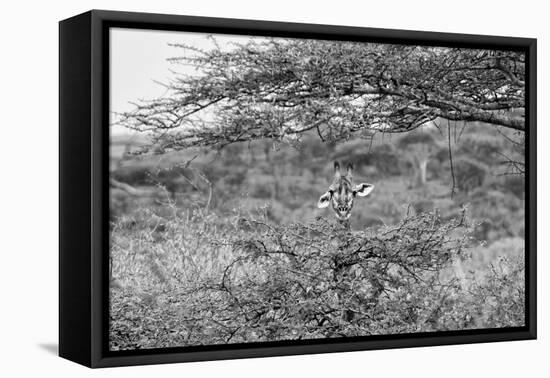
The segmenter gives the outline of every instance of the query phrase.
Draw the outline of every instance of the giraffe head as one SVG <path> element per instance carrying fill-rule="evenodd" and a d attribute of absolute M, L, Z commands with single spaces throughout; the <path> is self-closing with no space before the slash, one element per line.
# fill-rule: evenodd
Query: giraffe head
<path fill-rule="evenodd" d="M 374 188 L 373 184 L 363 183 L 355 185 L 353 183 L 353 164 L 347 164 L 347 169 L 345 174 L 341 174 L 339 162 L 334 162 L 334 179 L 327 192 L 326 192 L 319 198 L 318 205 L 319 208 L 327 208 L 330 203 L 337 217 L 340 221 L 347 221 L 351 215 L 351 211 L 353 207 L 354 201 L 357 196 L 362 197 L 368 196 Z"/>

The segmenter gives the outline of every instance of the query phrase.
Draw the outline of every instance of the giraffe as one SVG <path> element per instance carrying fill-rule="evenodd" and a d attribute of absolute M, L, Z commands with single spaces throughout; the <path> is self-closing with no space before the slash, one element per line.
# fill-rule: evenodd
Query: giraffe
<path fill-rule="evenodd" d="M 328 191 L 321 195 L 317 204 L 318 208 L 326 208 L 331 204 L 338 220 L 344 227 L 349 229 L 349 220 L 356 196 L 365 197 L 369 195 L 375 187 L 371 184 L 367 183 L 353 184 L 353 165 L 348 163 L 347 167 L 346 174 L 342 175 L 340 171 L 340 164 L 336 161 L 334 164 L 334 176 L 332 184 L 329 187 Z"/>
<path fill-rule="evenodd" d="M 367 183 L 353 184 L 353 164 L 347 164 L 346 174 L 342 175 L 340 168 L 340 164 L 336 161 L 334 164 L 334 176 L 333 181 L 326 192 L 319 198 L 318 205 L 319 208 L 326 208 L 331 204 L 341 228 L 334 242 L 336 243 L 335 247 L 339 252 L 332 257 L 334 270 L 333 271 L 333 280 L 339 288 L 336 292 L 336 294 L 341 306 L 341 320 L 349 322 L 354 319 L 354 311 L 348 307 L 346 298 L 350 292 L 344 288 L 348 287 L 349 279 L 345 278 L 349 273 L 350 268 L 346 262 L 347 256 L 346 246 L 347 234 L 350 230 L 350 225 L 349 220 L 356 196 L 365 197 L 369 195 L 375 187 L 371 184 Z"/>

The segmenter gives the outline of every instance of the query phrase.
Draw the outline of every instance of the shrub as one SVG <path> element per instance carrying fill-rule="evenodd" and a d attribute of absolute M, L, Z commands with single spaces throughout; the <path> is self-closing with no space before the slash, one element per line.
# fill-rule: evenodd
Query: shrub
<path fill-rule="evenodd" d="M 478 314 L 478 323 L 488 328 L 516 327 L 525 325 L 524 313 L 525 315 L 525 276 L 524 257 L 511 258 L 501 257 L 497 264 L 491 265 L 489 272 L 482 282 L 474 281 L 471 290 L 473 293 L 472 302 L 472 306 Z"/>
<path fill-rule="evenodd" d="M 525 325 L 525 283 L 524 258 L 522 256 L 512 258 L 500 257 L 495 264 L 488 264 L 485 274 L 470 275 L 467 282 L 456 286 L 458 295 L 454 294 L 448 297 L 443 301 L 439 325 L 440 329 L 498 328 L 513 327 L 519 327 Z"/>
<path fill-rule="evenodd" d="M 518 199 L 524 199 L 525 197 L 526 180 L 524 175 L 509 175 L 505 177 L 503 185 L 504 190 L 508 191 L 514 194 Z"/>
<path fill-rule="evenodd" d="M 458 155 L 467 156 L 478 161 L 480 161 L 488 165 L 494 164 L 498 157 L 498 154 L 502 149 L 503 144 L 501 140 L 493 135 L 487 134 L 478 133 L 470 135 L 465 135 L 460 141 L 458 147 L 454 153 Z"/>
<path fill-rule="evenodd" d="M 399 158 L 400 152 L 396 150 L 393 144 L 379 143 L 371 145 L 368 141 L 360 140 L 356 140 L 338 145 L 334 153 L 331 157 L 332 160 L 339 160 L 353 163 L 359 170 L 363 167 L 370 167 L 378 177 L 397 175 L 401 174 L 402 170 L 402 164 Z"/>
<path fill-rule="evenodd" d="M 153 227 L 146 230 L 129 229 L 114 225 L 111 251 L 113 275 L 121 285 L 113 286 L 111 300 L 111 347 L 117 349 L 301 339 L 416 332 L 453 328 L 448 313 L 468 311 L 461 298 L 465 298 L 455 278 L 442 279 L 441 272 L 450 266 L 453 260 L 462 256 L 468 241 L 464 219 L 460 217 L 443 222 L 436 213 L 425 213 L 407 217 L 397 225 L 357 231 L 343 230 L 340 225 L 321 219 L 304 224 L 273 225 L 264 218 L 236 216 L 232 222 L 213 214 L 197 212 L 193 214 L 174 214 L 173 220 L 155 219 L 154 213 L 143 215 Z M 153 230 L 157 221 L 164 225 L 164 233 L 156 234 Z M 135 239 L 136 230 L 141 236 Z"/>
<path fill-rule="evenodd" d="M 464 157 L 456 159 L 453 163 L 454 167 L 454 172 L 458 189 L 465 192 L 469 192 L 477 188 L 482 186 L 487 175 L 488 169 L 486 165 L 478 161 Z"/>
<path fill-rule="evenodd" d="M 479 188 L 471 193 L 471 197 L 470 208 L 472 208 L 472 216 L 476 221 L 481 223 L 475 228 L 475 235 L 478 240 L 493 241 L 506 237 L 524 237 L 524 202 L 510 193 L 504 193 L 494 190 L 488 190 L 484 188 Z"/>

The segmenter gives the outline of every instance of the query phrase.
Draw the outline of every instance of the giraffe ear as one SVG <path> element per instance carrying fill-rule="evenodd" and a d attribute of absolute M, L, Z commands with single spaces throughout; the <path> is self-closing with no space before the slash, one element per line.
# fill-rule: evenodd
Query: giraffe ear
<path fill-rule="evenodd" d="M 317 203 L 318 208 L 325 208 L 329 205 L 331 197 L 331 193 L 332 192 L 328 191 L 322 195 L 319 199 L 318 204 Z"/>
<path fill-rule="evenodd" d="M 353 194 L 362 197 L 369 195 L 374 188 L 374 185 L 366 183 L 360 183 L 362 184 L 355 185 L 353 189 Z"/>

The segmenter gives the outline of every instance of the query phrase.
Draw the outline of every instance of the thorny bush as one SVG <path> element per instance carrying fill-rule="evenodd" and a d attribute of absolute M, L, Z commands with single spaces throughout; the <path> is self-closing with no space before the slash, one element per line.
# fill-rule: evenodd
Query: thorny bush
<path fill-rule="evenodd" d="M 129 250 L 123 230 L 114 231 L 112 253 L 115 275 L 131 277 L 136 280 L 111 290 L 111 349 L 119 349 L 289 340 L 405 333 L 512 325 L 523 322 L 521 268 L 493 268 L 491 284 L 474 282 L 468 285 L 449 272 L 454 261 L 466 258 L 470 230 L 463 215 L 451 220 L 442 220 L 436 212 L 406 216 L 399 224 L 374 230 L 349 231 L 330 221 L 319 219 L 306 224 L 274 225 L 261 217 L 235 217 L 229 228 L 218 216 L 199 214 L 190 219 L 167 222 L 163 225 L 163 234 L 150 244 L 145 240 L 142 246 L 142 260 L 152 273 L 136 279 L 141 268 L 131 272 L 122 268 L 130 259 L 116 255 Z M 507 285 L 507 291 L 501 291 L 497 285 Z M 147 251 L 147 245 L 156 247 L 157 251 Z M 149 283 L 139 286 L 139 280 Z"/>

